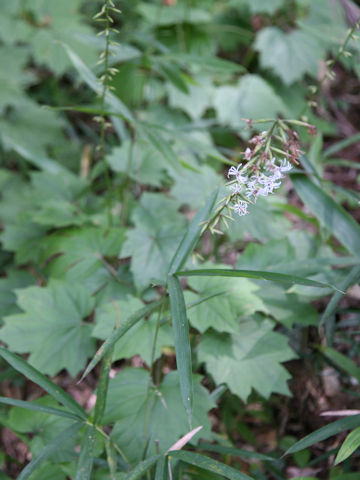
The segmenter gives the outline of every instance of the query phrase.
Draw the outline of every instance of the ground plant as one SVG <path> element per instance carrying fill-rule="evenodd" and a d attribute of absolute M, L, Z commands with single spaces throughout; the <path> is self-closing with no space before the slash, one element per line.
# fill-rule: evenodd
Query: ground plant
<path fill-rule="evenodd" d="M 61 480 L 221 480 L 358 480 L 360 476 L 359 344 L 360 326 L 360 232 L 359 153 L 360 4 L 354 0 L 4 0 L 0 1 L 0 423 L 1 430 L 0 479 Z"/>

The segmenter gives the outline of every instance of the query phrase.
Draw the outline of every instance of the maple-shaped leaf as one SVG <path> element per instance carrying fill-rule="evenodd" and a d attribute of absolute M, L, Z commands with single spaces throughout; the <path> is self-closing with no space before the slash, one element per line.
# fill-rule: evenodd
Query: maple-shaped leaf
<path fill-rule="evenodd" d="M 319 63 L 323 56 L 324 51 L 320 44 L 315 38 L 300 30 L 296 30 L 286 33 L 276 27 L 268 27 L 263 29 L 259 32 L 255 43 L 255 47 L 260 53 L 260 63 L 263 68 L 271 68 L 275 73 L 279 75 L 283 82 L 289 85 L 302 78 L 307 73 L 316 76 L 319 67 Z"/>
<path fill-rule="evenodd" d="M 143 319 L 138 322 L 116 342 L 114 349 L 113 360 L 133 357 L 135 355 L 140 355 L 147 364 L 151 365 L 153 345 L 155 337 L 157 335 L 156 347 L 154 353 L 154 360 L 160 357 L 163 346 L 173 346 L 174 343 L 172 330 L 170 324 L 163 324 L 156 335 L 156 325 L 158 314 L 154 314 L 147 320 Z M 132 314 L 145 306 L 138 298 L 127 296 L 126 300 L 112 301 L 108 302 L 97 309 L 95 315 L 96 325 L 92 334 L 95 337 L 104 340 L 109 337 L 115 328 L 122 325 L 128 318 Z"/>
<path fill-rule="evenodd" d="M 266 117 L 272 118 L 277 116 L 280 113 L 286 115 L 288 114 L 288 109 L 282 100 L 276 93 L 269 83 L 259 76 L 253 74 L 249 74 L 242 77 L 236 86 L 228 85 L 218 87 L 215 91 L 214 106 L 220 121 L 236 128 L 239 128 L 246 125 L 244 118 L 258 119 Z"/>
<path fill-rule="evenodd" d="M 121 256 L 131 256 L 131 268 L 137 288 L 141 290 L 148 286 L 152 281 L 161 283 L 165 281 L 171 260 L 184 234 L 186 226 L 186 219 L 178 211 L 179 203 L 160 194 L 146 193 L 142 195 L 139 205 L 134 211 L 131 217 L 135 225 L 134 229 L 128 231 L 126 240 L 121 252 Z"/>
<path fill-rule="evenodd" d="M 84 367 L 88 358 L 95 351 L 95 341 L 91 336 L 92 325 L 85 320 L 94 309 L 94 300 L 85 288 L 79 285 L 65 283 L 58 280 L 52 280 L 47 287 L 30 287 L 16 291 L 18 298 L 18 305 L 24 312 L 6 317 L 4 326 L 0 331 L 0 339 L 8 344 L 9 350 L 20 353 L 30 353 L 29 362 L 43 373 L 53 376 L 63 369 L 67 369 L 73 377 Z"/>
<path fill-rule="evenodd" d="M 96 227 L 86 227 L 79 229 L 72 229 L 55 235 L 47 240 L 47 247 L 43 256 L 54 257 L 47 267 L 46 271 L 52 277 L 66 280 L 73 283 L 78 283 L 87 287 L 91 295 L 96 293 L 97 303 L 106 301 L 110 298 L 117 299 L 123 298 L 134 290 L 131 279 L 131 275 L 122 267 L 118 269 L 111 264 L 111 257 L 118 257 L 122 245 L 124 241 L 125 233 L 123 229 L 114 227 L 109 229 Z"/>
<path fill-rule="evenodd" d="M 119 446 L 131 464 L 136 463 L 142 458 L 142 453 L 146 447 L 148 457 L 154 455 L 157 451 L 164 452 L 182 436 L 190 431 L 185 409 L 183 407 L 180 393 L 178 373 L 174 372 L 168 373 L 158 387 L 151 384 L 149 390 L 149 372 L 141 368 L 126 368 L 110 380 L 106 408 L 103 421 L 105 425 L 116 421 L 111 437 Z M 203 430 L 194 438 L 195 443 L 199 438 L 210 439 L 210 423 L 206 413 L 215 406 L 208 391 L 200 384 L 202 377 L 194 374 L 194 400 L 192 420 L 193 426 L 203 426 Z"/>
<path fill-rule="evenodd" d="M 259 287 L 249 280 L 245 278 L 228 278 L 204 276 L 206 277 L 190 277 L 188 283 L 193 291 L 186 291 L 185 296 L 188 305 L 199 303 L 189 308 L 187 314 L 192 326 L 203 332 L 210 328 L 222 332 L 237 332 L 239 323 L 239 317 L 245 315 L 249 315 L 257 311 L 268 311 L 257 293 Z M 206 263 L 201 268 L 213 268 L 214 264 Z M 221 265 L 216 265 L 217 268 L 229 268 L 229 265 Z"/>
<path fill-rule="evenodd" d="M 207 370 L 212 376 L 217 384 L 226 383 L 231 391 L 242 399 L 246 401 L 253 389 L 260 393 L 263 397 L 268 398 L 274 392 L 286 395 L 290 394 L 287 384 L 290 375 L 280 363 L 293 359 L 296 355 L 288 345 L 288 340 L 285 336 L 273 331 L 274 323 L 267 319 L 251 319 L 241 322 L 236 334 L 221 334 L 213 332 L 206 332 L 200 342 L 198 349 L 198 357 L 200 362 L 204 362 Z"/>

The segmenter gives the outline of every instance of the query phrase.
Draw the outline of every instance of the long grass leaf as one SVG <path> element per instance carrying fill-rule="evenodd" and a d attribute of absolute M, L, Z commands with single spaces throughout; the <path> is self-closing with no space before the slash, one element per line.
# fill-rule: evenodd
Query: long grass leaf
<path fill-rule="evenodd" d="M 209 217 L 214 207 L 218 193 L 218 189 L 212 193 L 212 194 L 202 209 L 200 209 L 190 223 L 186 232 L 179 245 L 171 262 L 168 273 L 173 274 L 183 266 L 188 257 L 192 252 L 196 245 L 200 237 L 203 224 Z"/>
<path fill-rule="evenodd" d="M 133 326 L 144 317 L 154 312 L 161 305 L 161 299 L 140 309 L 133 314 L 127 318 L 127 320 L 116 329 L 105 341 L 98 350 L 93 358 L 87 367 L 80 380 L 80 381 L 84 379 L 88 374 L 98 363 L 104 356 L 123 335 Z"/>
<path fill-rule="evenodd" d="M 18 477 L 18 480 L 27 480 L 36 469 L 46 460 L 61 447 L 65 444 L 67 440 L 72 438 L 76 435 L 83 425 L 82 423 L 75 423 L 65 430 L 59 435 L 50 441 L 43 449 L 22 471 Z"/>
<path fill-rule="evenodd" d="M 19 356 L 14 354 L 3 347 L 0 347 L 0 354 L 13 368 L 21 373 L 30 380 L 38 385 L 51 395 L 55 399 L 81 418 L 86 419 L 87 415 L 84 409 L 67 393 Z"/>
<path fill-rule="evenodd" d="M 320 350 L 322 353 L 339 367 L 346 372 L 352 377 L 354 377 L 360 384 L 360 368 L 350 359 L 344 355 L 334 349 L 330 347 L 321 347 Z"/>
<path fill-rule="evenodd" d="M 192 405 L 193 397 L 192 370 L 191 351 L 189 333 L 189 325 L 186 313 L 186 308 L 182 288 L 178 278 L 170 275 L 168 279 L 168 286 L 174 336 L 177 367 L 179 374 L 182 401 L 188 416 L 190 428 L 191 428 Z"/>
<path fill-rule="evenodd" d="M 107 351 L 103 358 L 103 361 L 97 387 L 97 394 L 95 407 L 94 418 L 94 424 L 100 426 L 103 415 L 105 408 L 107 396 L 109 380 L 109 375 L 112 361 L 113 351 L 113 347 Z"/>
<path fill-rule="evenodd" d="M 94 458 L 94 448 L 96 440 L 96 430 L 94 425 L 88 425 L 85 430 L 81 445 L 80 454 L 77 466 L 77 470 L 75 480 L 90 480 L 93 466 Z"/>
<path fill-rule="evenodd" d="M 174 275 L 179 276 L 209 276 L 232 277 L 241 277 L 257 279 L 288 284 L 296 284 L 319 287 L 323 288 L 328 287 L 338 290 L 337 288 L 329 284 L 297 276 L 279 273 L 275 272 L 252 270 L 226 269 L 194 269 L 196 270 L 181 271 L 175 272 Z"/>
<path fill-rule="evenodd" d="M 360 427 L 358 427 L 348 435 L 340 448 L 335 460 L 335 465 L 339 464 L 348 458 L 360 445 Z"/>
<path fill-rule="evenodd" d="M 231 467 L 213 459 L 196 453 L 191 452 L 179 451 L 169 452 L 169 458 L 174 458 L 182 461 L 189 464 L 194 465 L 200 468 L 211 472 L 220 475 L 222 475 L 231 480 L 253 480 L 249 476 Z"/>
<path fill-rule="evenodd" d="M 67 411 L 56 408 L 50 407 L 44 405 L 38 404 L 32 402 L 19 400 L 6 397 L 0 397 L 0 403 L 30 410 L 39 412 L 73 419 L 78 421 L 82 419 L 82 418 L 75 414 Z"/>
<path fill-rule="evenodd" d="M 144 473 L 145 473 L 163 456 L 159 454 L 149 458 L 141 462 L 130 472 L 128 474 L 125 478 L 125 480 L 137 480 L 143 477 Z"/>
<path fill-rule="evenodd" d="M 273 457 L 255 452 L 247 450 L 239 449 L 232 447 L 220 445 L 211 444 L 200 442 L 197 447 L 198 450 L 202 450 L 209 451 L 241 458 L 251 458 L 258 459 L 264 461 L 276 461 L 277 459 Z"/>
<path fill-rule="evenodd" d="M 322 316 L 320 321 L 320 325 L 324 324 L 334 313 L 337 307 L 337 306 L 344 294 L 339 291 L 335 292 L 327 306 Z M 344 292 L 360 278 L 360 265 L 355 265 L 357 266 L 353 267 L 349 273 L 340 285 L 339 288 Z"/>
<path fill-rule="evenodd" d="M 303 174 L 293 174 L 291 178 L 296 191 L 303 202 L 319 220 L 321 224 L 327 228 L 349 251 L 358 256 L 360 255 L 360 227 L 353 217 L 339 205 L 326 193 Z"/>
<path fill-rule="evenodd" d="M 290 447 L 285 453 L 285 455 L 291 454 L 307 448 L 312 445 L 320 442 L 332 436 L 336 435 L 341 432 L 360 426 L 360 415 L 354 415 L 354 416 L 343 418 L 323 427 L 308 435 L 303 438 Z"/>
<path fill-rule="evenodd" d="M 161 456 L 157 462 L 156 467 L 155 476 L 154 480 L 167 480 L 168 476 L 167 475 L 167 460 L 166 456 Z"/>

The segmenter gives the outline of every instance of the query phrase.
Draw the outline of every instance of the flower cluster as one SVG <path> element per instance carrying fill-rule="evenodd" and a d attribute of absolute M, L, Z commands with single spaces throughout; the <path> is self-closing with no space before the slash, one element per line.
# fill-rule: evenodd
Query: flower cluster
<path fill-rule="evenodd" d="M 243 166 L 241 163 L 236 167 L 232 166 L 228 172 L 228 177 L 235 177 L 233 181 L 229 186 L 238 201 L 232 207 L 235 212 L 242 216 L 247 214 L 248 203 L 255 202 L 258 196 L 266 196 L 272 193 L 281 186 L 281 180 L 284 176 L 284 173 L 289 171 L 293 168 L 289 161 L 285 158 L 278 163 L 275 157 L 264 162 L 261 166 L 255 165 L 247 169 L 247 165 Z"/>

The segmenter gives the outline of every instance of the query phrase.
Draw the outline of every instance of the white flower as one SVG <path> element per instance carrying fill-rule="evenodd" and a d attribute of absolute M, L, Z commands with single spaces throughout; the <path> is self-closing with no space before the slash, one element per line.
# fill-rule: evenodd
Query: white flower
<path fill-rule="evenodd" d="M 253 153 L 251 149 L 249 147 L 247 148 L 246 149 L 244 153 L 244 157 L 246 160 L 250 160 L 252 156 Z"/>
<path fill-rule="evenodd" d="M 248 203 L 240 200 L 238 203 L 233 206 L 233 210 L 241 216 L 243 216 L 247 214 L 248 213 L 247 209 L 248 207 Z"/>
<path fill-rule="evenodd" d="M 242 166 L 241 162 L 237 167 L 231 166 L 229 170 L 228 171 L 227 177 L 229 178 L 232 175 L 238 176 L 239 174 L 239 170 Z"/>
<path fill-rule="evenodd" d="M 281 172 L 284 172 L 289 171 L 293 168 L 290 162 L 285 158 L 281 161 L 280 160 L 280 165 L 279 167 Z"/>

